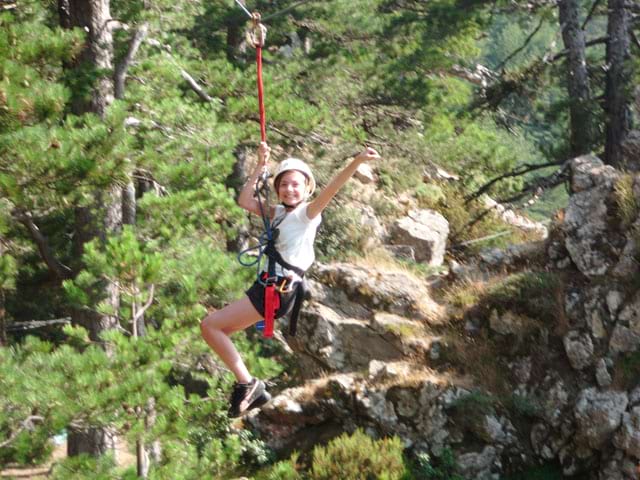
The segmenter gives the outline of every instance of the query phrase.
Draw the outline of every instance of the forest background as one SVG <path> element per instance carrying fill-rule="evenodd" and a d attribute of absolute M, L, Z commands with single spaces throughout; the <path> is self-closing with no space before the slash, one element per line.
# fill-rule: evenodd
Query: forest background
<path fill-rule="evenodd" d="M 259 136 L 253 49 L 243 40 L 248 17 L 232 0 L 172 1 L 159 0 L 1 1 L 0 8 L 0 465 L 40 463 L 51 454 L 50 437 L 67 435 L 70 457 L 54 467 L 52 478 L 229 478 L 235 475 L 282 475 L 261 440 L 230 426 L 225 405 L 232 376 L 212 361 L 197 325 L 209 308 L 218 308 L 241 294 L 254 272 L 239 265 L 234 254 L 249 221 L 235 203 L 239 166 L 252 160 Z M 277 1 L 250 2 L 248 9 L 260 11 L 269 30 L 263 58 L 269 141 L 277 159 L 293 153 L 310 161 L 322 186 L 364 143 L 380 150 L 385 160 L 375 166 L 381 195 L 372 206 L 380 219 L 394 218 L 403 194 L 444 214 L 451 224 L 451 253 L 473 256 L 477 243 L 461 251 L 456 245 L 504 231 L 505 226 L 486 211 L 479 192 L 523 208 L 538 219 L 548 218 L 565 200 L 563 165 L 573 156 L 592 151 L 614 166 L 626 168 L 623 147 L 633 124 L 632 96 L 637 80 L 637 3 L 597 0 L 530 1 L 436 0 Z M 338 201 L 328 209 L 316 248 L 324 261 L 360 256 L 369 232 L 361 228 L 348 201 Z M 237 337 L 250 369 L 258 376 L 295 383 L 295 368 L 283 350 L 251 333 Z M 125 438 L 150 464 L 121 469 L 107 453 L 114 435 Z M 425 173 L 442 169 L 460 179 L 455 182 L 424 181 Z M 482 246 L 523 240 L 515 230 L 486 242 Z M 348 200 L 350 187 L 339 195 Z"/>

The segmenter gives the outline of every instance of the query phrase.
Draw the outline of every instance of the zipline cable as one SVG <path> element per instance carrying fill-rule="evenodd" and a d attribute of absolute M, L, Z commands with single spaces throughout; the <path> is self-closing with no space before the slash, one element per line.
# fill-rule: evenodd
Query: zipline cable
<path fill-rule="evenodd" d="M 235 0 L 235 1 L 249 17 L 252 18 L 252 16 L 251 14 L 244 5 L 244 4 L 241 3 L 240 0 Z"/>

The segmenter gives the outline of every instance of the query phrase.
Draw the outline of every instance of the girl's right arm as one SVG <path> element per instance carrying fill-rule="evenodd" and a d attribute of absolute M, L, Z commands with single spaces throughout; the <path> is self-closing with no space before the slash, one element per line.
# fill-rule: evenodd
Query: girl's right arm
<path fill-rule="evenodd" d="M 244 209 L 259 216 L 261 215 L 260 207 L 258 201 L 254 196 L 255 186 L 260 176 L 267 167 L 271 149 L 266 142 L 261 142 L 258 151 L 258 162 L 253 172 L 243 187 L 238 198 L 238 205 Z M 271 217 L 273 212 L 269 212 Z"/>

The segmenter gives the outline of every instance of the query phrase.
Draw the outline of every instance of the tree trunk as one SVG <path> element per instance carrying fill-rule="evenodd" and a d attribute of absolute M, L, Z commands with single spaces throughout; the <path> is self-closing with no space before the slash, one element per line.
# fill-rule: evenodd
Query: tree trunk
<path fill-rule="evenodd" d="M 249 176 L 248 167 L 248 154 L 249 148 L 244 145 L 239 145 L 234 152 L 236 160 L 233 167 L 232 173 L 225 179 L 225 185 L 229 188 L 234 189 L 236 201 L 240 193 Z M 248 247 L 249 235 L 249 231 L 247 227 L 241 226 L 238 230 L 238 236 L 234 239 L 227 240 L 227 250 L 234 252 L 240 252 Z"/>
<path fill-rule="evenodd" d="M 91 428 L 83 429 L 75 428 L 69 431 L 67 452 L 68 456 L 76 456 L 82 454 L 87 454 L 93 456 L 99 456 L 110 450 L 115 450 L 115 434 L 109 429 L 103 429 Z"/>
<path fill-rule="evenodd" d="M 113 43 L 109 0 L 57 0 L 61 26 L 65 28 L 81 28 L 87 32 L 87 39 L 83 50 L 74 63 L 64 66 L 79 76 L 87 75 L 82 80 L 87 82 L 98 72 L 96 79 L 88 86 L 86 91 L 74 91 L 71 109 L 77 116 L 90 111 L 103 118 L 107 108 L 113 100 L 114 90 L 112 66 L 113 58 Z M 122 222 L 122 188 L 114 187 L 108 192 L 96 192 L 91 206 L 76 208 L 75 242 L 74 249 L 79 259 L 86 242 L 96 238 L 105 239 L 108 234 L 118 230 Z M 108 428 L 82 427 L 69 427 L 68 452 L 70 456 L 86 453 L 95 456 L 101 455 L 114 448 L 115 441 L 113 433 Z M 87 327 L 91 340 L 98 341 L 101 333 L 117 325 L 117 317 L 83 310 L 74 312 L 73 321 Z M 116 285 L 110 282 L 106 282 L 102 293 L 116 312 L 119 305 L 119 293 Z"/>
<path fill-rule="evenodd" d="M 136 200 L 136 191 L 135 186 L 133 181 L 130 181 L 122 190 L 122 223 L 125 225 L 135 225 L 137 205 Z"/>
<path fill-rule="evenodd" d="M 605 163 L 618 168 L 624 167 L 623 144 L 626 139 L 631 128 L 631 116 L 630 103 L 631 91 L 630 40 L 629 13 L 625 6 L 625 0 L 609 0 L 608 5 L 609 12 L 607 29 L 609 38 L 606 49 L 607 71 L 605 93 L 606 126 Z"/>
<path fill-rule="evenodd" d="M 564 43 L 567 54 L 566 66 L 567 70 L 567 86 L 570 102 L 570 155 L 574 157 L 589 152 L 593 139 L 593 123 L 591 111 L 589 107 L 590 93 L 589 81 L 585 56 L 585 36 L 579 22 L 578 7 L 578 0 L 560 0 L 558 4 L 559 8 L 559 19 Z"/>
<path fill-rule="evenodd" d="M 58 10 L 62 28 L 83 28 L 87 33 L 85 48 L 72 65 L 66 65 L 80 73 L 87 74 L 86 80 L 92 72 L 100 72 L 92 87 L 91 94 L 85 97 L 84 92 L 75 92 L 72 107 L 74 113 L 79 114 L 90 112 L 103 116 L 108 105 L 112 103 L 114 96 L 114 85 L 112 77 L 113 43 L 109 0 L 58 0 Z"/>

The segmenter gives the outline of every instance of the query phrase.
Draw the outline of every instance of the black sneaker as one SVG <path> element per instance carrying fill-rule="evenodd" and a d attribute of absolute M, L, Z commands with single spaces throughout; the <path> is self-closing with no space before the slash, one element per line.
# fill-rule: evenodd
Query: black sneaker
<path fill-rule="evenodd" d="M 228 413 L 229 417 L 238 417 L 247 411 L 261 406 L 268 402 L 271 398 L 270 394 L 266 391 L 264 382 L 255 378 L 249 383 L 235 383 L 231 397 L 230 406 Z"/>

